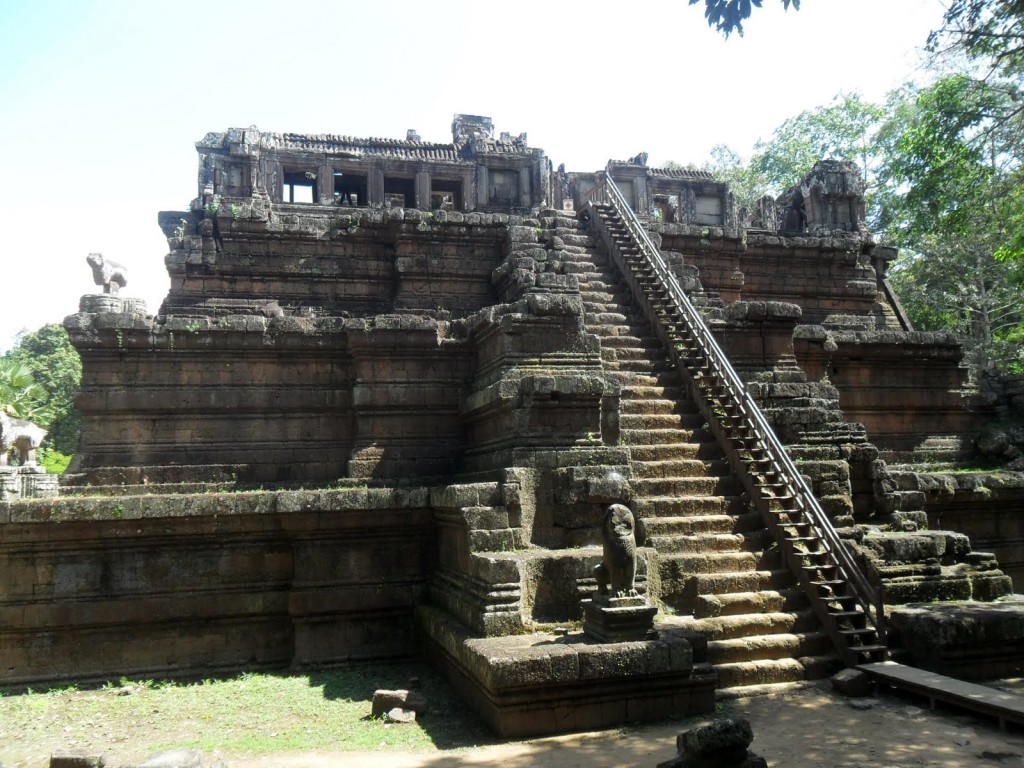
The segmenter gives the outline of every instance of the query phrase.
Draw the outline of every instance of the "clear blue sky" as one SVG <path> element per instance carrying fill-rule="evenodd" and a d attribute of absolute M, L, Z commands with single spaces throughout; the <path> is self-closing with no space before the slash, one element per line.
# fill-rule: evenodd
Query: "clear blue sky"
<path fill-rule="evenodd" d="M 126 265 L 131 270 L 126 294 L 145 298 L 154 313 L 169 287 L 162 261 L 168 248 L 155 222 L 159 210 L 183 210 L 197 193 L 194 143 L 210 131 L 254 124 L 266 131 L 318 132 L 401 138 L 413 127 L 427 140 L 448 141 L 454 112 L 490 115 L 498 131 L 529 132 L 529 142 L 572 170 L 597 170 L 610 158 L 624 158 L 646 150 L 655 165 L 669 160 L 702 163 L 716 143 L 727 143 L 743 155 L 789 116 L 829 101 L 839 91 L 859 91 L 874 100 L 917 73 L 919 48 L 943 15 L 941 0 L 804 0 L 800 12 L 783 12 L 780 0 L 768 0 L 747 24 L 746 36 L 723 40 L 703 22 L 703 8 L 680 0 L 617 2 L 348 2 L 178 1 L 5 0 L 0 6 L 0 136 L 5 183 L 0 188 L 5 304 L 0 313 L 0 350 L 10 347 L 14 335 L 76 312 L 79 295 L 94 291 L 85 256 L 94 250 Z"/>

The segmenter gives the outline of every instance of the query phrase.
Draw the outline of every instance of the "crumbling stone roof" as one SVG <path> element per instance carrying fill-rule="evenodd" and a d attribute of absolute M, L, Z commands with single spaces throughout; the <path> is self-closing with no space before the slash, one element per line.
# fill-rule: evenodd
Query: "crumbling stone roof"
<path fill-rule="evenodd" d="M 650 172 L 656 176 L 664 176 L 679 179 L 706 181 L 717 181 L 716 177 L 709 171 L 694 169 L 684 169 L 654 168 Z"/>
<path fill-rule="evenodd" d="M 365 138 L 327 134 L 265 133 L 263 137 L 263 146 L 267 148 L 286 149 L 331 153 L 340 152 L 362 155 L 376 155 L 417 159 L 456 161 L 460 160 L 458 149 L 454 144 L 446 144 L 383 138 Z"/>

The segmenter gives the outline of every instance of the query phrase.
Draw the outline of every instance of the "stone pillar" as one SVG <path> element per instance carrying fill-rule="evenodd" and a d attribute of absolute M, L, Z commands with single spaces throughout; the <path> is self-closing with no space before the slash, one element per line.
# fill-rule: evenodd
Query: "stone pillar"
<path fill-rule="evenodd" d="M 279 162 L 271 162 L 268 166 L 267 190 L 271 200 L 276 203 L 282 203 L 282 189 L 283 171 Z"/>
<path fill-rule="evenodd" d="M 519 180 L 520 206 L 524 208 L 532 208 L 533 202 L 531 188 L 531 170 L 528 166 L 519 170 Z"/>
<path fill-rule="evenodd" d="M 476 170 L 476 207 L 486 206 L 488 201 L 488 170 L 485 166 L 479 165 Z"/>
<path fill-rule="evenodd" d="M 636 212 L 642 215 L 650 213 L 651 204 L 646 177 L 641 176 L 634 179 L 634 185 Z"/>
<path fill-rule="evenodd" d="M 476 187 L 475 183 L 476 175 L 471 171 L 466 171 L 462 177 L 462 206 L 464 211 L 473 211 L 476 207 Z"/>
<path fill-rule="evenodd" d="M 431 177 L 428 171 L 419 171 L 415 177 L 415 203 L 417 208 L 421 210 L 431 210 Z"/>
<path fill-rule="evenodd" d="M 329 205 L 333 203 L 334 185 L 333 166 L 329 165 L 322 165 L 318 167 L 317 176 L 317 189 L 316 202 L 321 205 Z"/>
<path fill-rule="evenodd" d="M 370 169 L 368 176 L 367 189 L 367 201 L 369 205 L 382 205 L 384 201 L 384 177 L 383 170 L 377 167 Z"/>

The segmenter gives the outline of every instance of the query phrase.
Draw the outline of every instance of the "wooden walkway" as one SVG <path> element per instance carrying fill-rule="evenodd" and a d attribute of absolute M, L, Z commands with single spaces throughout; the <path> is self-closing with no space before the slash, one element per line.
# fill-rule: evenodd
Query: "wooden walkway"
<path fill-rule="evenodd" d="M 937 700 L 962 707 L 997 718 L 1001 728 L 1005 729 L 1007 720 L 1024 726 L 1024 697 L 982 685 L 971 683 L 890 661 L 858 665 L 858 668 L 883 683 L 927 697 L 933 710 Z"/>

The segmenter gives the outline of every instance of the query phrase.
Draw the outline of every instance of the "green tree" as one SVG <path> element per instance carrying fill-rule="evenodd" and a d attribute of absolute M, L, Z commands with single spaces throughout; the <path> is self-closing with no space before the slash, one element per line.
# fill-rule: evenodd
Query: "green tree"
<path fill-rule="evenodd" d="M 880 219 L 888 238 L 905 251 L 892 277 L 917 328 L 949 330 L 969 336 L 976 361 L 982 368 L 994 365 L 1012 370 L 1024 369 L 1024 354 L 1019 340 L 1024 329 L 1024 305 L 1019 298 L 1024 287 L 1024 225 L 1021 167 L 1022 145 L 1013 127 L 999 117 L 1015 107 L 1008 84 L 982 81 L 961 74 L 945 76 L 927 87 L 904 87 L 890 102 L 890 117 L 878 135 L 885 162 L 880 172 L 886 188 Z"/>
<path fill-rule="evenodd" d="M 753 8 L 760 8 L 763 0 L 704 0 L 705 6 L 705 15 L 708 25 L 728 38 L 731 33 L 736 32 L 742 37 L 744 33 L 742 24 L 750 17 Z M 798 11 L 800 7 L 800 0 L 782 0 L 783 6 L 787 10 L 791 6 Z M 689 5 L 695 5 L 702 0 L 689 0 Z"/>
<path fill-rule="evenodd" d="M 74 406 L 81 379 L 81 362 L 63 327 L 57 324 L 49 324 L 34 332 L 21 336 L 13 349 L 0 358 L 0 362 L 26 371 L 36 387 L 34 397 L 38 407 L 33 415 L 27 416 L 48 429 L 47 446 L 61 453 L 70 454 L 76 450 L 81 419 Z"/>
<path fill-rule="evenodd" d="M 710 161 L 703 164 L 702 169 L 713 174 L 715 178 L 728 183 L 736 201 L 737 206 L 751 209 L 758 199 L 771 191 L 773 185 L 763 174 L 756 171 L 737 153 L 725 144 L 719 144 L 712 147 Z"/>
<path fill-rule="evenodd" d="M 0 406 L 9 416 L 36 421 L 45 426 L 52 420 L 52 412 L 48 406 L 48 394 L 34 379 L 30 368 L 22 362 L 7 358 L 0 358 Z"/>
<path fill-rule="evenodd" d="M 799 182 L 800 178 L 810 170 L 817 161 L 824 159 L 855 161 L 862 170 L 869 193 L 874 192 L 876 171 L 880 161 L 875 145 L 875 137 L 886 113 L 885 107 L 866 101 L 858 93 L 840 93 L 827 105 L 808 110 L 783 122 L 774 132 L 770 141 L 757 141 L 750 165 L 751 172 L 767 180 L 777 194 Z"/>
<path fill-rule="evenodd" d="M 984 62 L 992 74 L 1019 79 L 1024 72 L 1024 0 L 952 0 L 944 15 L 943 26 L 929 35 L 928 49 L 937 53 L 953 51 L 965 54 L 973 60 Z M 1019 114 L 1024 105 L 1019 105 L 1015 111 Z"/>

